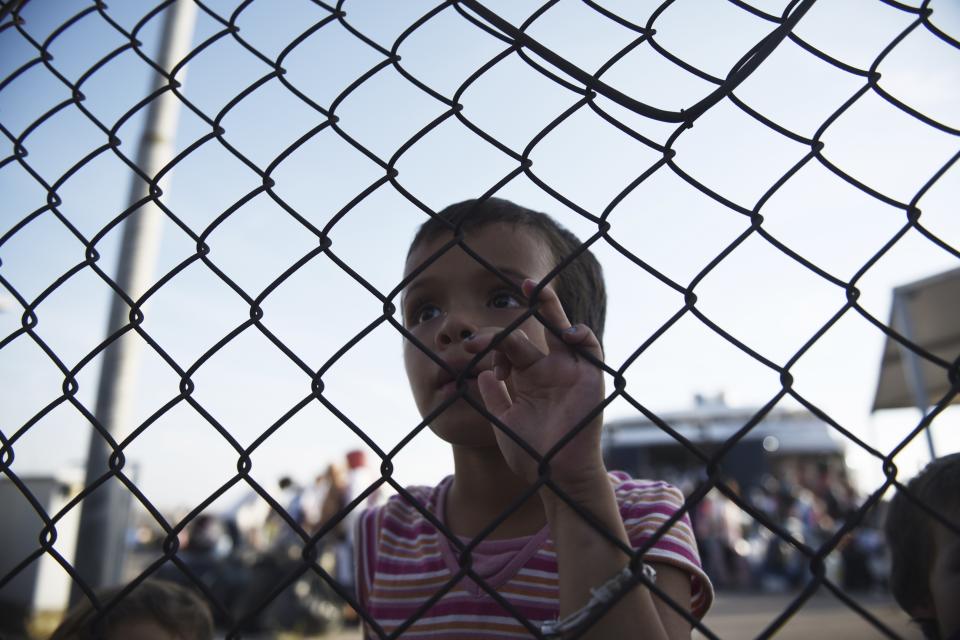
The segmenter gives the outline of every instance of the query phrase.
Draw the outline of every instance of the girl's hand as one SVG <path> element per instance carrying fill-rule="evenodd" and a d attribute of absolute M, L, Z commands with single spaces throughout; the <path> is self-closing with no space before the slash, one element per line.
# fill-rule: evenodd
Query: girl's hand
<path fill-rule="evenodd" d="M 602 361 L 602 348 L 592 330 L 582 324 L 571 326 L 554 291 L 546 286 L 538 293 L 539 312 L 548 325 L 562 331 L 560 339 L 545 327 L 546 353 L 519 328 L 508 334 L 494 348 L 494 368 L 478 375 L 479 390 L 486 408 L 540 455 L 544 455 L 605 401 L 603 370 L 576 351 L 582 351 Z M 598 477 L 606 474 L 600 447 L 602 414 L 598 413 L 580 432 L 550 459 L 551 478 L 562 487 L 575 491 L 580 487 L 593 486 Z M 494 425 L 497 442 L 510 468 L 518 475 L 531 482 L 538 477 L 538 462 L 498 427 Z M 464 342 L 466 351 L 476 354 L 489 347 L 502 328 L 486 327 Z M 531 297 L 538 283 L 528 279 L 521 284 L 524 295 Z"/>

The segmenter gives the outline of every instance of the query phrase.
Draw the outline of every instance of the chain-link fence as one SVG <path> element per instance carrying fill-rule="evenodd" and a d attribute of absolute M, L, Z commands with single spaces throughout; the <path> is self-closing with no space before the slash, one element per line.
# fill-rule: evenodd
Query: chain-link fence
<path fill-rule="evenodd" d="M 465 544 L 404 488 L 437 449 L 407 400 L 397 400 L 397 341 L 430 352 L 400 319 L 401 267 L 413 229 L 448 203 L 468 197 L 504 196 L 553 213 L 601 257 L 611 282 L 611 328 L 605 341 L 606 409 L 649 419 L 694 459 L 699 470 L 681 510 L 657 531 L 649 546 L 716 489 L 803 562 L 791 603 L 759 633 L 774 636 L 817 592 L 829 591 L 881 635 L 896 636 L 828 571 L 829 562 L 905 480 L 897 462 L 928 435 L 960 392 L 960 355 L 951 344 L 919 344 L 875 302 L 897 283 L 958 265 L 957 188 L 960 22 L 950 3 L 877 1 L 854 6 L 823 2 L 606 3 L 360 2 L 195 2 L 196 34 L 172 60 L 155 53 L 172 4 L 32 2 L 4 3 L 0 27 L 3 220 L 0 253 L 3 382 L 2 465 L 12 521 L 29 523 L 10 548 L 25 551 L 0 567 L 0 594 L 52 570 L 100 609 L 117 603 L 99 601 L 70 534 L 84 504 L 134 509 L 163 535 L 158 547 L 126 573 L 121 598 L 150 576 L 174 573 L 200 591 L 232 638 L 289 600 L 330 613 L 331 602 L 349 602 L 375 637 L 398 637 L 415 625 L 417 616 L 386 629 L 371 618 L 322 555 L 346 517 L 378 490 L 404 495 L 458 549 L 460 566 L 422 603 L 421 614 L 468 577 L 498 603 L 519 632 L 542 638 L 538 627 L 472 569 L 469 552 L 512 513 L 505 513 Z M 881 479 L 819 540 L 806 539 L 725 482 L 724 461 L 778 406 L 791 402 L 809 412 Z M 268 510 L 264 524 L 295 553 L 232 579 L 203 570 L 181 545 L 215 507 L 225 509 L 244 493 Z M 855 426 L 850 412 L 876 378 L 877 346 L 884 338 L 918 359 L 939 390 L 920 420 L 901 412 L 893 446 Z M 309 466 L 347 449 L 360 449 L 379 464 L 379 474 L 332 517 L 307 527 L 272 481 L 280 470 Z M 688 391 L 693 383 L 740 389 L 760 407 L 709 452 L 660 416 L 678 402 L 669 385 Z M 89 435 L 104 455 L 77 493 L 63 495 L 34 481 L 30 458 L 77 464 Z M 150 113 L 164 99 L 179 108 L 181 121 L 168 156 L 152 171 Z M 164 245 L 128 256 L 121 236 L 152 208 Z M 103 391 L 125 365 L 120 345 L 133 342 L 143 351 L 142 386 Z M 133 259 L 148 264 L 139 281 L 112 266 Z M 548 457 L 528 495 L 552 482 Z M 710 627 L 676 604 L 699 633 L 716 638 Z M 850 393 L 821 394 L 818 378 L 831 388 L 850 384 Z M 547 277 L 551 280 L 577 257 L 571 253 Z M 864 332 L 874 336 L 866 348 L 851 346 Z M 470 248 L 462 234 L 445 251 Z M 512 327 L 541 311 L 534 303 Z M 648 581 L 637 570 L 628 586 Z M 189 505 L 173 517 L 168 504 Z"/>

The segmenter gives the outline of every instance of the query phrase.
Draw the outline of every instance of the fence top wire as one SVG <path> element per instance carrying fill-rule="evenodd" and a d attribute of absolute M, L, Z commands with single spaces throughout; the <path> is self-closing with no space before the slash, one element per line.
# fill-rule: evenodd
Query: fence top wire
<path fill-rule="evenodd" d="M 946 410 L 960 392 L 960 355 L 954 345 L 920 344 L 887 316 L 888 290 L 909 277 L 958 266 L 960 235 L 955 209 L 960 143 L 955 72 L 960 66 L 960 24 L 948 3 L 879 1 L 862 9 L 798 0 L 767 11 L 737 0 L 699 7 L 675 0 L 644 8 L 595 2 L 502 3 L 455 0 L 390 6 L 312 0 L 278 13 L 266 1 L 196 2 L 199 23 L 188 54 L 168 67 L 155 52 L 170 1 L 158 3 L 92 3 L 52 8 L 18 0 L 0 4 L 0 129 L 6 142 L 0 165 L 7 200 L 0 246 L 0 366 L 5 381 L 0 421 L 0 468 L 17 498 L 15 509 L 37 521 L 23 554 L 0 563 L 0 595 L 42 562 L 54 562 L 104 616 L 143 581 L 173 567 L 207 599 L 233 638 L 306 579 L 351 604 L 377 637 L 400 637 L 464 580 L 472 580 L 521 628 L 539 638 L 539 626 L 473 569 L 473 551 L 540 489 L 553 491 L 601 537 L 622 546 L 634 566 L 680 520 L 717 492 L 736 505 L 762 535 L 782 542 L 806 569 L 789 605 L 756 634 L 772 637 L 818 592 L 829 592 L 880 634 L 897 635 L 827 569 L 849 539 L 874 521 L 883 497 L 901 491 L 922 439 L 957 417 Z M 406 487 L 435 480 L 438 446 L 422 431 L 460 399 L 460 394 L 421 417 L 396 392 L 398 339 L 444 368 L 448 366 L 404 322 L 397 310 L 406 285 L 440 259 L 461 250 L 508 282 L 459 229 L 418 268 L 398 276 L 413 229 L 450 202 L 476 195 L 514 199 L 552 212 L 584 241 L 537 285 L 553 281 L 588 247 L 604 262 L 615 307 L 602 361 L 582 352 L 608 379 L 606 397 L 555 446 L 540 452 L 468 394 L 461 397 L 538 463 L 537 479 L 477 535 L 465 543 Z M 678 510 L 637 550 L 622 545 L 551 476 L 550 463 L 603 410 L 610 416 L 642 416 L 696 460 L 699 472 Z M 731 454 L 785 407 L 804 409 L 861 461 L 862 501 L 817 540 L 799 534 L 728 483 Z M 457 550 L 460 567 L 405 620 L 383 627 L 319 558 L 324 545 L 379 489 L 396 491 Z M 192 567 L 179 541 L 192 526 L 245 493 L 261 504 L 296 550 L 294 562 L 239 609 Z M 163 535 L 162 546 L 111 602 L 100 602 L 61 532 L 96 491 L 126 494 Z M 312 470 L 336 450 L 358 447 L 375 459 L 380 472 L 321 527 L 305 527 L 272 480 L 290 468 Z M 875 419 L 889 434 L 870 433 L 858 411 L 876 378 L 875 345 L 887 338 L 948 384 L 923 417 Z M 712 447 L 669 418 L 669 411 L 703 386 L 736 387 L 757 409 Z M 143 389 L 116 423 L 94 414 L 96 373 L 123 341 L 140 345 Z M 143 290 L 131 291 L 115 273 L 123 227 L 155 206 L 164 235 L 155 274 Z M 109 456 L 99 473 L 54 508 L 38 495 L 31 476 L 77 460 L 86 436 L 105 441 Z M 170 97 L 182 108 L 174 151 L 161 170 L 147 173 L 138 165 L 137 144 L 148 110 Z M 716 633 L 637 572 L 615 599 L 593 612 L 588 628 L 640 582 L 708 638 Z M 532 317 L 560 336 L 535 302 L 504 333 Z M 958 533 L 939 508 L 910 495 L 928 514 Z M 104 335 L 111 301 L 125 313 Z M 463 373 L 448 370 L 464 394 Z"/>

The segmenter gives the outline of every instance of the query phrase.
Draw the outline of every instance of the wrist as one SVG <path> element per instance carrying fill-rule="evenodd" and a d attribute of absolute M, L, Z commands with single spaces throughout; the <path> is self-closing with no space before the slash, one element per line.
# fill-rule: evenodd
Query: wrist
<path fill-rule="evenodd" d="M 604 562 L 611 565 L 611 570 L 622 568 L 630 558 L 611 544 L 614 540 L 629 547 L 629 540 L 619 509 L 613 484 L 604 468 L 603 473 L 575 485 L 557 486 L 558 490 L 562 491 L 566 499 L 549 488 L 542 488 L 540 494 L 551 535 L 558 549 L 574 550 L 575 555 L 585 554 L 595 558 L 605 558 Z"/>
<path fill-rule="evenodd" d="M 570 509 L 569 503 L 557 493 L 562 492 L 569 500 L 592 511 L 597 507 L 614 499 L 613 489 L 605 466 L 601 460 L 575 477 L 555 478 L 552 483 L 557 490 L 545 485 L 539 491 L 539 496 L 543 504 L 548 517 L 560 510 Z"/>

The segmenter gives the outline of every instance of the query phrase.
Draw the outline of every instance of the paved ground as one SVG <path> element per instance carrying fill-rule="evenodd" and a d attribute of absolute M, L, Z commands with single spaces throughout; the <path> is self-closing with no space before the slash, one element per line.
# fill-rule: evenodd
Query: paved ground
<path fill-rule="evenodd" d="M 813 597 L 774 634 L 776 640 L 865 640 L 888 637 L 831 594 L 818 594 Z M 771 595 L 720 593 L 704 622 L 720 638 L 738 640 L 757 637 L 788 606 L 792 599 L 790 595 Z M 888 596 L 857 596 L 853 599 L 905 640 L 920 640 L 923 636 Z M 326 636 L 324 640 L 361 640 L 361 635 L 357 629 Z M 703 640 L 704 636 L 698 632 L 693 633 L 694 640 Z"/>
<path fill-rule="evenodd" d="M 884 638 L 888 637 L 841 601 L 829 593 L 815 595 L 773 635 L 778 640 L 838 640 Z M 720 593 L 713 607 L 703 622 L 719 637 L 736 639 L 757 637 L 790 604 L 792 597 L 788 595 L 772 595 Z M 910 640 L 919 640 L 923 636 L 889 596 L 867 596 L 855 595 L 854 600 L 901 637 Z M 693 637 L 699 640 L 705 637 L 696 631 Z"/>

